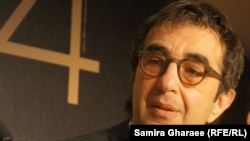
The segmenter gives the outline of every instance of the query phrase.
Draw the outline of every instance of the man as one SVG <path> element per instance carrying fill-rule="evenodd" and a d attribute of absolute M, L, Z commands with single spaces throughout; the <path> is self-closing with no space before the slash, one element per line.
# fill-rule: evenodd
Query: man
<path fill-rule="evenodd" d="M 70 139 L 68 141 L 98 140 L 103 141 L 115 140 L 124 141 L 129 140 L 129 124 L 211 124 L 229 108 L 233 101 L 236 95 L 235 89 L 243 69 L 244 60 L 243 59 L 243 49 L 239 39 L 226 17 L 215 8 L 203 1 L 183 0 L 171 3 L 156 14 L 148 18 L 142 26 L 137 35 L 133 46 L 132 67 L 134 74 L 133 80 L 134 84 L 132 97 L 128 101 L 127 107 L 129 112 L 131 112 L 131 119 L 108 129 L 95 133 Z"/>

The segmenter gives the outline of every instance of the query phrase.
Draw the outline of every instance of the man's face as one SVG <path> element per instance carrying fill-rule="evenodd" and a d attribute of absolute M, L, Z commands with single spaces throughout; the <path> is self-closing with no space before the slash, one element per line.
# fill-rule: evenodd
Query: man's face
<path fill-rule="evenodd" d="M 248 125 L 250 125 L 250 112 L 249 111 L 247 112 L 246 123 Z"/>
<path fill-rule="evenodd" d="M 133 104 L 132 123 L 135 124 L 204 124 L 212 121 L 219 116 L 218 111 L 221 102 L 215 99 L 220 82 L 219 80 L 213 77 L 205 77 L 203 81 L 196 85 L 192 86 L 184 84 L 180 81 L 177 70 L 177 64 L 173 62 L 168 65 L 168 66 L 164 73 L 160 76 L 156 77 L 151 77 L 145 74 L 138 65 L 135 76 L 133 92 Z M 151 46 L 159 46 L 166 50 L 168 58 L 183 59 L 189 54 L 195 54 L 198 56 L 203 56 L 208 62 L 210 66 L 217 72 L 221 74 L 223 55 L 223 47 L 216 33 L 211 30 L 188 24 L 183 25 L 170 28 L 169 24 L 163 23 L 153 27 L 148 33 L 144 42 L 144 50 Z"/>

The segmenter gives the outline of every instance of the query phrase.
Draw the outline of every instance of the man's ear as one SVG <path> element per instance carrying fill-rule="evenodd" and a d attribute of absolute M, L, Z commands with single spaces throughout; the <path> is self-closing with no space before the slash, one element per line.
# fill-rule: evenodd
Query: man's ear
<path fill-rule="evenodd" d="M 235 98 L 236 94 L 235 90 L 233 89 L 228 90 L 230 91 L 224 92 L 223 92 L 219 95 L 214 104 L 214 106 L 210 115 L 207 121 L 207 123 L 211 123 L 221 115 L 223 114 L 223 112 L 229 108 L 233 102 Z"/>

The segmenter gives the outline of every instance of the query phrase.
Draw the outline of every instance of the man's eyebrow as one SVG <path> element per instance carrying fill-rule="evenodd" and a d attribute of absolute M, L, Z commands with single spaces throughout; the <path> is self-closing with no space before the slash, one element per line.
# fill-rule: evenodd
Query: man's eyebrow
<path fill-rule="evenodd" d="M 184 58 L 186 59 L 190 59 L 199 61 L 205 64 L 209 64 L 209 62 L 207 58 L 208 57 L 203 56 L 205 55 L 194 53 L 187 53 Z"/>
<path fill-rule="evenodd" d="M 184 59 L 190 59 L 198 61 L 205 64 L 209 64 L 208 58 L 205 56 L 201 54 L 195 53 L 187 53 L 186 55 L 185 53 Z M 165 47 L 161 45 L 157 44 L 152 44 L 148 46 L 145 51 L 156 51 L 161 52 L 166 55 L 169 55 L 170 53 L 170 51 Z"/>
<path fill-rule="evenodd" d="M 153 44 L 149 45 L 146 49 L 146 51 L 158 51 L 164 53 L 165 55 L 169 54 L 169 50 L 166 48 L 160 45 L 156 44 Z"/>

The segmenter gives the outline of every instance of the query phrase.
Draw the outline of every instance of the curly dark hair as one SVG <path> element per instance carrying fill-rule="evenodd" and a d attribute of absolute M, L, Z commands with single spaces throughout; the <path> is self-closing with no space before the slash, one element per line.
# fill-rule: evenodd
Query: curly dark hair
<path fill-rule="evenodd" d="M 223 60 L 222 73 L 222 80 L 220 85 L 218 89 L 217 95 L 224 91 L 226 92 L 232 88 L 234 89 L 238 86 L 239 79 L 244 69 L 244 50 L 242 46 L 241 42 L 236 32 L 235 32 L 226 16 L 215 7 L 208 3 L 203 1 L 197 0 L 179 0 L 166 5 L 162 10 L 157 13 L 151 16 L 145 20 L 135 37 L 133 44 L 131 63 L 132 75 L 134 80 L 136 68 L 137 68 L 139 58 L 138 57 L 138 52 L 144 48 L 143 44 L 146 36 L 150 29 L 157 24 L 164 22 L 171 23 L 173 26 L 178 25 L 185 23 L 191 23 L 191 24 L 211 29 L 216 32 L 219 37 L 221 42 L 225 47 L 225 52 Z M 126 104 L 125 108 L 128 113 L 132 114 L 132 95 L 128 100 Z"/>

